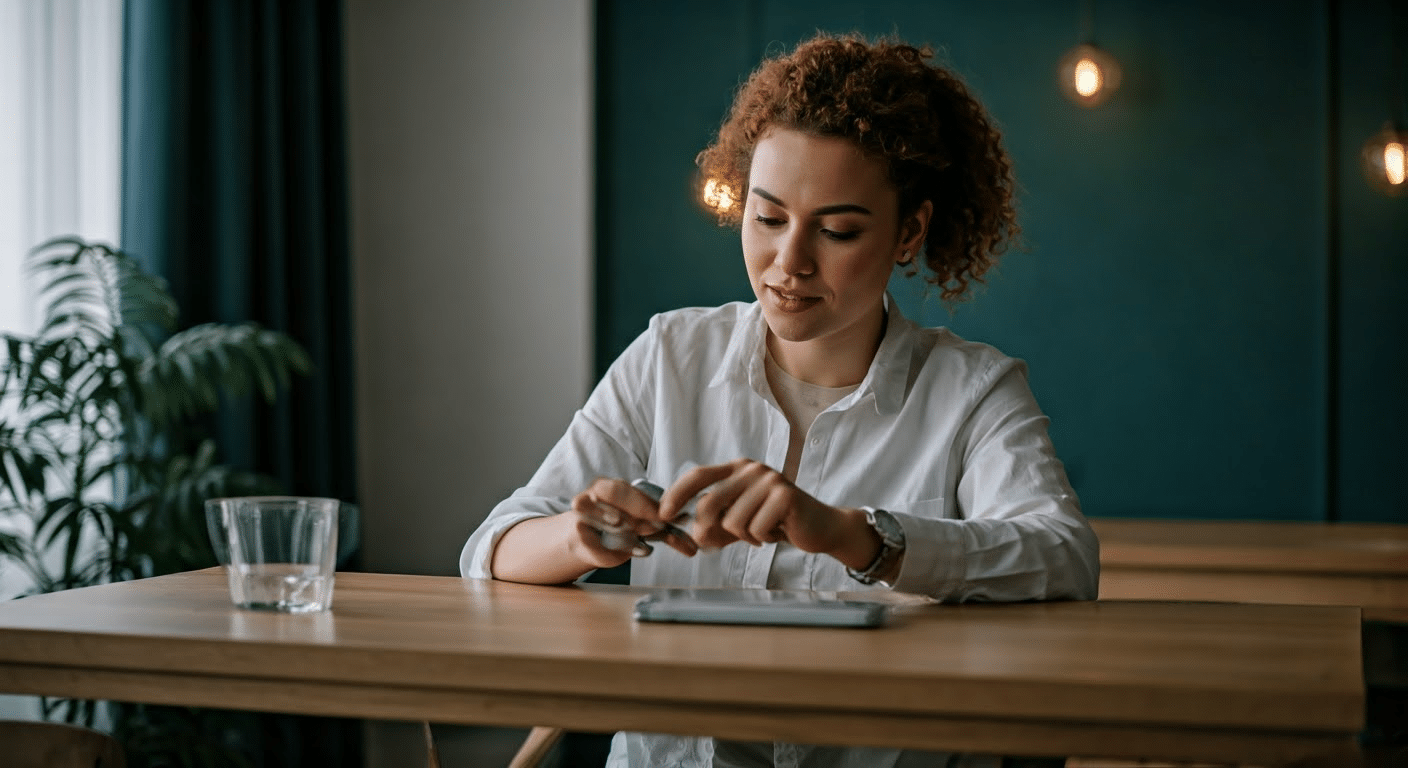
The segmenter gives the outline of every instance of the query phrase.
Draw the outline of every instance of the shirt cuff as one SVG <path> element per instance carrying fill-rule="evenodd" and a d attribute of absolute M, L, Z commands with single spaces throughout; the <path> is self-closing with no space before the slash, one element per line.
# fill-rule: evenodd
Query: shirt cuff
<path fill-rule="evenodd" d="M 904 531 L 906 545 L 899 572 L 892 585 L 895 591 L 925 595 L 942 600 L 960 591 L 966 573 L 964 534 L 961 520 L 920 518 L 900 512 L 890 512 Z"/>

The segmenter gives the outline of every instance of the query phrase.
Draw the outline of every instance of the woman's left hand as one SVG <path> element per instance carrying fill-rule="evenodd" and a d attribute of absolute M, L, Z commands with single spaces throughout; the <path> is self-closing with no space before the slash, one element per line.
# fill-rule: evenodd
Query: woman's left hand
<path fill-rule="evenodd" d="M 861 511 L 836 508 L 821 502 L 799 489 L 781 473 L 757 461 L 741 459 L 730 463 L 696 467 L 683 474 L 662 496 L 659 506 L 660 519 L 668 521 L 690 500 L 697 496 L 691 535 L 701 547 L 721 547 L 736 541 L 757 545 L 785 540 L 807 552 L 835 554 L 858 543 L 850 539 L 857 530 L 855 516 L 860 515 L 860 526 L 868 529 Z"/>

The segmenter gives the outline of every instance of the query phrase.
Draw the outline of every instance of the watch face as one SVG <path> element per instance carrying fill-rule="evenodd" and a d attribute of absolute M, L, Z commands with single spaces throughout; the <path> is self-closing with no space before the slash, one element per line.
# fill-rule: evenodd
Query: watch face
<path fill-rule="evenodd" d="M 900 548 L 904 546 L 905 538 L 903 529 L 890 513 L 881 510 L 876 510 L 870 515 L 872 523 L 887 545 L 892 548 Z"/>

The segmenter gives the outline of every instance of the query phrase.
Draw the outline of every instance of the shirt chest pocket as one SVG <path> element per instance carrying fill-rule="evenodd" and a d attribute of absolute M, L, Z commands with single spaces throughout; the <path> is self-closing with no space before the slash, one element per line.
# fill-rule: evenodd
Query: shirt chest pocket
<path fill-rule="evenodd" d="M 924 519 L 943 519 L 956 517 L 946 498 L 935 498 L 926 500 L 902 503 L 891 507 L 884 507 L 888 512 L 904 514 Z"/>

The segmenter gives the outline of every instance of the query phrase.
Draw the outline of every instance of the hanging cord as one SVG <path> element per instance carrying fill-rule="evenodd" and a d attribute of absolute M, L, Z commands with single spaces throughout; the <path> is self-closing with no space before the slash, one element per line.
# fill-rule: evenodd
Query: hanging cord
<path fill-rule="evenodd" d="M 1089 44 L 1094 45 L 1094 29 L 1095 21 L 1094 0 L 1081 0 L 1079 6 L 1078 24 L 1079 36 L 1076 44 Z"/>
<path fill-rule="evenodd" d="M 1403 45 L 1405 16 L 1403 12 L 1406 0 L 1392 0 L 1390 12 L 1390 64 L 1391 68 L 1388 80 L 1390 114 L 1392 118 L 1394 130 L 1401 131 L 1408 127 L 1405 123 L 1405 106 L 1408 106 L 1408 92 L 1404 88 L 1404 68 Z"/>

